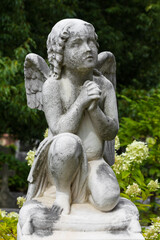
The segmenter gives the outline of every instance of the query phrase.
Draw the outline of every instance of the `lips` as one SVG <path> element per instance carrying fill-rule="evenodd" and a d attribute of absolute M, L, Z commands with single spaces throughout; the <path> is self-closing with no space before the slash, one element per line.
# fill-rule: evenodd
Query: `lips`
<path fill-rule="evenodd" d="M 93 56 L 91 55 L 89 55 L 84 58 L 86 59 L 93 59 Z"/>

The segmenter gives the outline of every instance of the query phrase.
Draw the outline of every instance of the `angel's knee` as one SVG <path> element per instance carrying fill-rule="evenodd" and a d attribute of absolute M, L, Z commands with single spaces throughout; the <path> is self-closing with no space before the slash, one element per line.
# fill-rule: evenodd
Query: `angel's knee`
<path fill-rule="evenodd" d="M 119 200 L 120 192 L 119 184 L 118 183 L 114 173 L 110 167 L 109 166 L 109 165 L 102 161 L 99 165 L 98 163 L 97 166 L 93 169 L 91 171 L 92 173 L 90 177 L 89 175 L 89 183 L 91 195 L 90 196 L 90 202 L 97 208 L 102 211 L 109 211 L 113 209 L 117 204 Z M 93 178 L 94 176 L 94 180 Z"/>
<path fill-rule="evenodd" d="M 67 178 L 65 179 L 71 179 L 71 178 L 78 167 L 80 162 L 80 157 L 82 153 L 82 146 L 80 142 L 75 135 L 71 134 L 67 134 L 63 133 L 65 134 L 59 134 L 55 139 L 51 145 L 49 150 L 48 159 L 49 163 L 49 167 L 51 171 L 54 176 L 57 175 L 62 176 Z"/>
<path fill-rule="evenodd" d="M 49 156 L 55 159 L 55 162 L 57 158 L 58 160 L 63 159 L 64 162 L 66 160 L 64 159 L 69 159 L 75 157 L 76 159 L 80 155 L 82 150 L 80 142 L 77 141 L 77 137 L 76 139 L 73 134 L 64 134 L 66 133 L 62 134 L 57 135 L 57 136 L 51 145 L 49 152 Z"/>
<path fill-rule="evenodd" d="M 98 193 L 100 192 L 98 192 L 96 196 L 95 194 L 90 195 L 89 199 L 92 204 L 98 209 L 102 211 L 111 211 L 117 204 L 119 200 L 119 191 L 115 191 L 115 190 L 114 188 L 111 194 L 111 192 L 109 193 L 107 192 L 107 188 L 105 192 Z"/>

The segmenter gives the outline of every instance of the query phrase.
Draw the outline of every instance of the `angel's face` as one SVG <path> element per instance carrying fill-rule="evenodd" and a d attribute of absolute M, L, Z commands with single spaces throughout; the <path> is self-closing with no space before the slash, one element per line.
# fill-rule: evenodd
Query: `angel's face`
<path fill-rule="evenodd" d="M 84 71 L 86 69 L 92 69 L 96 66 L 98 55 L 97 45 L 95 37 L 95 33 L 91 27 L 87 25 L 80 23 L 82 24 L 72 26 L 69 30 L 70 32 L 70 36 L 65 44 L 63 66 L 69 69 L 75 69 L 80 71 Z"/>

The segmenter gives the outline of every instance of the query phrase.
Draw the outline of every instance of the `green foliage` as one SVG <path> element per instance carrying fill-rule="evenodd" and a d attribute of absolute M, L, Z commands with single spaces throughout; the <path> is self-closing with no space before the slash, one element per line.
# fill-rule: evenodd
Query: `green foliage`
<path fill-rule="evenodd" d="M 134 98 L 131 98 L 134 94 L 135 90 L 131 93 L 129 90 L 130 98 L 122 95 L 122 98 L 125 99 L 125 107 L 131 110 L 128 113 L 128 117 L 121 118 L 119 136 L 121 140 L 123 146 L 126 146 L 131 141 L 135 139 L 144 140 L 148 141 L 148 143 L 150 150 L 150 154 L 147 163 L 143 167 L 143 172 L 144 176 L 156 179 L 160 177 L 159 169 L 160 159 L 160 133 L 159 129 L 160 123 L 160 88 L 151 91 L 144 95 L 143 95 L 140 90 L 139 94 L 141 95 L 140 97 L 134 96 Z M 124 100 L 122 100 L 122 105 L 124 102 Z"/>
<path fill-rule="evenodd" d="M 145 240 L 149 240 L 153 239 L 156 240 L 160 240 L 160 217 L 156 217 L 158 218 L 153 218 L 152 221 L 152 223 L 149 229 L 144 229 L 143 231 L 143 235 L 145 238 Z"/>
<path fill-rule="evenodd" d="M 157 204 L 154 197 L 154 202 L 150 201 L 152 197 L 157 195 L 158 196 L 160 192 L 160 184 L 158 183 L 158 179 L 150 180 L 150 178 L 144 177 L 143 167 L 147 162 L 150 157 L 148 154 L 148 149 L 147 145 L 142 142 L 135 141 L 126 147 L 126 151 L 119 155 L 116 152 L 115 163 L 113 169 L 115 173 L 120 186 L 121 192 L 121 196 L 129 199 L 136 204 L 140 212 L 141 225 L 145 225 L 150 224 L 150 218 L 157 217 L 160 212 L 158 209 L 159 207 L 158 202 Z"/>
<path fill-rule="evenodd" d="M 127 144 L 135 138 L 136 139 L 142 139 L 148 137 L 153 137 L 158 144 L 160 137 L 159 125 L 160 127 L 160 87 L 156 89 L 152 89 L 150 92 L 138 91 L 137 90 L 125 92 L 125 97 L 122 90 L 122 92 L 121 98 L 125 99 L 121 101 L 123 105 L 124 103 L 126 108 L 130 109 L 128 113 L 126 114 L 124 111 L 124 116 L 121 120 L 121 126 L 119 134 L 124 146 L 127 142 Z M 134 96 L 135 92 L 137 94 Z M 125 115 L 128 115 L 128 116 L 125 117 Z M 120 109 L 123 111 L 122 108 Z"/>
<path fill-rule="evenodd" d="M 31 138 L 35 139 L 40 138 L 41 134 L 41 130 L 45 127 L 45 120 L 41 121 L 40 118 L 43 118 L 43 113 L 37 114 L 38 110 L 32 110 L 27 107 L 25 94 L 25 90 L 23 80 L 23 67 L 24 59 L 27 53 L 31 51 L 29 46 L 34 44 L 33 40 L 27 38 L 27 41 L 23 43 L 20 47 L 16 48 L 14 52 L 14 60 L 9 57 L 2 57 L 0 61 L 0 77 L 2 80 L 0 86 L 0 113 L 3 118 L 1 118 L 0 125 L 1 133 L 9 133 L 20 139 L 27 141 Z M 22 131 L 23 128 L 23 133 Z"/>
<path fill-rule="evenodd" d="M 0 40 L 1 52 L 2 56 L 8 56 L 12 58 L 14 54 L 14 49 L 16 49 L 24 42 L 28 39 L 29 35 L 29 29 L 30 29 L 29 25 L 26 20 L 24 5 L 24 1 L 22 0 L 12 0 L 14 1 L 6 0 L 1 0 L 1 6 L 3 6 L 0 10 L 0 36 L 1 36 Z"/>
<path fill-rule="evenodd" d="M 14 172 L 13 176 L 10 176 L 8 182 L 10 190 L 14 191 L 18 191 L 25 192 L 27 191 L 28 184 L 27 183 L 27 179 L 29 172 L 30 168 L 28 166 L 26 162 L 21 162 L 17 159 L 15 158 L 13 154 L 6 154 L 2 152 L 0 152 L 0 168 L 2 167 L 3 163 L 7 163 L 9 168 L 9 170 L 13 170 Z"/>
<path fill-rule="evenodd" d="M 108 50 L 113 52 L 116 57 L 118 72 L 117 70 L 118 90 L 122 83 L 121 89 L 125 86 L 134 86 L 144 88 L 148 88 L 152 86 L 156 86 L 159 80 L 159 75 L 160 71 L 159 67 L 160 55 L 159 43 L 160 25 L 160 1 L 139 1 L 135 0 L 127 1 L 122 0 L 118 1 L 99 1 L 95 0 L 88 2 L 82 0 L 77 2 L 81 4 L 81 5 L 76 13 L 78 17 L 80 17 L 92 23 L 96 28 L 99 38 L 100 46 L 100 50 Z M 88 14 L 89 11 L 92 14 Z"/>
<path fill-rule="evenodd" d="M 29 109 L 26 103 L 26 97 L 24 85 L 23 66 L 25 57 L 27 53 L 31 52 L 31 47 L 34 48 L 36 47 L 35 41 L 32 40 L 29 35 L 29 26 L 26 20 L 24 9 L 24 1 L 3 1 L 3 8 L 1 8 L 1 14 L 0 23 L 1 27 L 0 34 L 1 35 L 0 42 L 1 47 L 0 52 L 1 57 L 0 62 L 0 77 L 1 81 L 0 86 L 0 115 L 4 117 L 2 117 L 0 123 L 0 134 L 9 133 L 15 136 L 16 138 L 27 141 L 34 140 L 41 137 L 41 130 L 46 126 L 45 120 L 41 121 L 40 119 L 43 118 L 43 113 L 37 114 L 38 111 Z"/>
<path fill-rule="evenodd" d="M 17 239 L 17 228 L 18 218 L 18 214 L 14 212 L 12 212 L 8 214 L 4 211 L 1 211 L 0 209 L 0 240 L 12 240 Z"/>
<path fill-rule="evenodd" d="M 148 92 L 143 90 L 124 89 L 119 97 L 121 97 L 119 101 L 120 111 L 124 117 L 121 117 L 120 124 L 119 136 L 121 140 L 122 150 L 128 144 L 135 139 L 146 141 L 148 145 L 149 149 L 149 156 L 146 161 L 142 162 L 140 166 L 140 170 L 145 181 L 145 188 L 142 192 L 142 199 L 144 200 L 149 197 L 150 203 L 150 207 L 145 209 L 146 213 L 141 211 L 141 216 L 145 222 L 145 223 L 149 222 L 149 218 L 155 217 L 155 214 L 158 214 L 159 210 L 159 207 L 155 200 L 158 199 L 160 194 L 160 190 L 154 192 L 154 186 L 150 187 L 149 193 L 146 193 L 145 189 L 149 187 L 149 183 L 157 185 L 155 181 L 160 178 L 159 166 L 160 162 L 160 133 L 159 129 L 160 123 L 160 89 L 159 87 L 156 89 L 152 89 Z M 132 175 L 135 174 L 133 170 Z M 151 182 L 153 179 L 155 183 Z"/>

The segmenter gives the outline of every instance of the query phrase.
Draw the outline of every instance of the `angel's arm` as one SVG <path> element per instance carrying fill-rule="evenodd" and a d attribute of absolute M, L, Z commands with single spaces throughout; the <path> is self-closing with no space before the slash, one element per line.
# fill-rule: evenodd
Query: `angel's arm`
<path fill-rule="evenodd" d="M 94 108 L 88 109 L 91 119 L 98 133 L 103 140 L 110 140 L 114 139 L 118 131 L 119 126 L 118 119 L 117 106 L 115 92 L 114 88 L 111 82 L 106 79 L 105 80 L 105 88 L 106 94 L 104 103 L 104 107 L 103 111 L 96 103 Z"/>
<path fill-rule="evenodd" d="M 43 86 L 43 103 L 45 115 L 50 129 L 53 135 L 57 135 L 57 134 L 65 132 L 76 133 L 78 129 L 83 114 L 84 108 L 82 104 L 80 104 L 79 99 L 76 99 L 75 101 L 67 111 L 64 115 L 62 110 L 62 106 L 60 96 L 59 85 L 59 81 L 51 79 L 48 79 Z"/>

